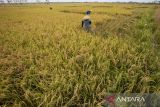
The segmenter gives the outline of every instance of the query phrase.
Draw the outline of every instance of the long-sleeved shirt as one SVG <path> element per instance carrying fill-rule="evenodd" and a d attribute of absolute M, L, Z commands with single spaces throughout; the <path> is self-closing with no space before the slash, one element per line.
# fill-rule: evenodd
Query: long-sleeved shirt
<path fill-rule="evenodd" d="M 84 17 L 82 21 L 82 27 L 87 28 L 89 28 L 91 26 L 91 22 L 90 17 L 91 16 L 88 15 L 84 16 Z"/>

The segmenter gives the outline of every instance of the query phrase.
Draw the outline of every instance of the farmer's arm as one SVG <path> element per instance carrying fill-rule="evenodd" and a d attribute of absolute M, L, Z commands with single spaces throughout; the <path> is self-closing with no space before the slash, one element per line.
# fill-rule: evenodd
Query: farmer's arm
<path fill-rule="evenodd" d="M 82 28 L 84 24 L 84 23 L 83 19 L 82 22 Z"/>
<path fill-rule="evenodd" d="M 92 21 L 90 20 L 89 22 L 91 26 L 92 22 Z"/>

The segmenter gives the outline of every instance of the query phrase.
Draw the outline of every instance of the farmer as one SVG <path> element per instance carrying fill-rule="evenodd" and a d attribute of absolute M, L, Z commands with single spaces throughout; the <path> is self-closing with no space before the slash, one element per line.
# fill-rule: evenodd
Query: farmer
<path fill-rule="evenodd" d="M 92 23 L 90 19 L 90 17 L 91 11 L 89 10 L 90 11 L 86 11 L 86 17 L 85 15 L 82 21 L 82 26 L 86 31 L 90 31 L 91 29 L 91 23 Z"/>

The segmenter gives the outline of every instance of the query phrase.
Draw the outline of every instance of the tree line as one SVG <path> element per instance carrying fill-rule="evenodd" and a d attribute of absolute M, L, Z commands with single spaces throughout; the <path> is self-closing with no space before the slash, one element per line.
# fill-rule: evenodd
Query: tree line
<path fill-rule="evenodd" d="M 25 0 L 6 0 L 6 3 L 27 3 L 29 1 Z M 0 0 L 0 3 L 5 3 L 5 0 Z M 51 2 L 49 0 L 45 0 L 46 4 L 47 3 Z M 37 3 L 42 2 L 40 0 L 36 0 Z"/>
<path fill-rule="evenodd" d="M 6 0 L 6 3 L 27 3 L 29 1 L 25 0 Z M 151 3 L 159 3 L 160 5 L 160 0 L 155 0 Z M 5 0 L 0 0 L 0 3 L 5 3 Z M 51 2 L 49 0 L 45 0 L 46 4 L 47 3 Z M 42 2 L 40 0 L 36 0 L 36 3 Z"/>

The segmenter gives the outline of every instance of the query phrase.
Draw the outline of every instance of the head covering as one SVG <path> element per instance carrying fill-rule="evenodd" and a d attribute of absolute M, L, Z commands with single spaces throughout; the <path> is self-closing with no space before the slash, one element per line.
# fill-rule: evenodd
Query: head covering
<path fill-rule="evenodd" d="M 87 11 L 86 12 L 87 15 L 91 14 L 91 11 L 89 10 Z"/>

